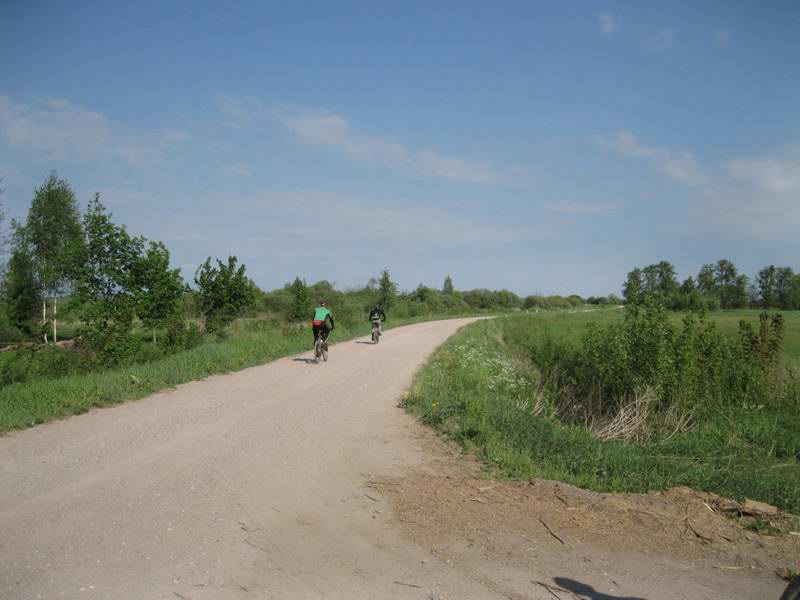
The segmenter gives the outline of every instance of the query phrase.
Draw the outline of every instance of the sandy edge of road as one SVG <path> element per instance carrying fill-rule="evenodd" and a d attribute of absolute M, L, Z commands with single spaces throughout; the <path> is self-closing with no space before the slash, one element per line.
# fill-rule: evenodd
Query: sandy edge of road
<path fill-rule="evenodd" d="M 617 504 L 562 486 L 491 481 L 482 475 L 476 465 L 396 406 L 427 355 L 472 318 L 415 324 L 387 331 L 376 347 L 364 338 L 332 345 L 329 363 L 313 364 L 309 353 L 188 384 L 139 400 L 0 437 L 0 598 L 205 599 L 274 598 L 278 599 L 617 598 L 778 598 L 781 582 L 768 571 L 777 550 L 758 537 L 727 549 L 722 541 L 685 547 L 680 536 L 645 545 L 635 540 L 660 539 L 652 532 L 670 529 L 671 506 L 683 506 L 665 494 L 650 503 Z"/>

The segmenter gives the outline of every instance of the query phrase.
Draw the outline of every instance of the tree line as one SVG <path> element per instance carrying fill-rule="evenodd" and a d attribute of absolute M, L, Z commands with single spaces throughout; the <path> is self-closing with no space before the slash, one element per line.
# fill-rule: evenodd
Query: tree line
<path fill-rule="evenodd" d="M 648 299 L 672 310 L 707 310 L 749 308 L 793 310 L 800 309 L 800 273 L 795 273 L 791 267 L 770 265 L 763 268 L 752 279 L 738 270 L 734 263 L 726 259 L 721 259 L 716 262 L 702 265 L 696 277 L 691 276 L 679 283 L 674 266 L 666 260 L 641 268 L 637 267 L 630 271 L 623 286 L 623 296 L 626 304 L 639 304 Z"/>
<path fill-rule="evenodd" d="M 587 303 L 598 304 L 620 303 L 615 296 L 584 299 L 579 296 L 519 295 L 509 290 L 457 289 L 450 274 L 445 277 L 440 289 L 420 284 L 414 290 L 401 291 L 386 267 L 363 286 L 342 291 L 326 280 L 310 285 L 299 277 L 279 289 L 264 293 L 246 276 L 246 268 L 233 255 L 224 260 L 208 258 L 196 270 L 191 288 L 182 278 L 180 270 L 171 265 L 170 251 L 164 243 L 131 233 L 125 225 L 116 222 L 97 194 L 82 212 L 70 184 L 53 172 L 34 192 L 25 219 L 11 222 L 0 283 L 0 342 L 38 339 L 44 346 L 52 347 L 64 337 L 63 318 L 69 319 L 68 335 L 91 360 L 102 365 L 119 365 L 152 351 L 143 347 L 144 332 L 160 352 L 176 351 L 198 343 L 204 333 L 224 337 L 227 326 L 242 314 L 286 323 L 307 321 L 316 302 L 325 297 L 331 304 L 338 319 L 353 323 L 363 320 L 371 305 L 381 304 L 393 318 L 411 318 L 424 315 L 527 310 L 570 309 Z"/>
<path fill-rule="evenodd" d="M 166 350 L 175 349 L 186 341 L 185 297 L 189 290 L 178 269 L 171 267 L 169 249 L 161 242 L 130 234 L 125 225 L 116 224 L 97 194 L 82 215 L 69 182 L 53 173 L 36 189 L 25 221 L 11 221 L 10 257 L 3 273 L 0 318 L 4 335 L 37 336 L 46 344 L 58 342 L 59 300 L 69 298 L 68 310 L 77 314 L 81 324 L 78 334 L 82 345 L 104 364 L 123 363 L 136 349 L 138 343 L 133 334 L 135 320 L 152 332 L 154 343 L 158 331 L 167 330 L 161 346 Z M 235 255 L 224 261 L 207 259 L 198 269 L 195 276 L 197 306 L 208 332 L 219 331 L 254 300 L 253 285 L 246 277 L 244 265 L 238 265 Z"/>
<path fill-rule="evenodd" d="M 328 300 L 338 320 L 342 319 L 346 322 L 354 322 L 365 319 L 369 308 L 379 303 L 392 318 L 410 318 L 427 315 L 454 315 L 481 312 L 505 312 L 527 310 L 573 309 L 586 304 L 618 304 L 622 302 L 618 297 L 608 297 L 583 299 L 579 296 L 531 295 L 524 297 L 506 289 L 492 290 L 481 288 L 462 290 L 456 289 L 451 275 L 446 275 L 440 288 L 420 284 L 412 290 L 400 291 L 397 283 L 392 280 L 388 269 L 384 268 L 377 277 L 370 278 L 366 285 L 342 291 L 337 290 L 328 280 L 310 284 L 300 277 L 278 289 L 268 292 L 261 292 L 257 305 L 261 305 L 265 313 L 282 317 L 290 321 L 303 321 L 307 319 L 312 305 L 322 299 Z"/>

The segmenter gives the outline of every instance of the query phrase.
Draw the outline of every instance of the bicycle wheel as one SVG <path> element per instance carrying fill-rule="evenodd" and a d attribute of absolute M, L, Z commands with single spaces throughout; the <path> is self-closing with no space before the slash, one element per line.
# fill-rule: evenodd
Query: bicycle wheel
<path fill-rule="evenodd" d="M 800 576 L 793 578 L 793 580 L 786 589 L 780 599 L 781 600 L 800 600 Z"/>
<path fill-rule="evenodd" d="M 319 363 L 319 359 L 322 353 L 322 345 L 321 341 L 318 337 L 315 343 L 314 354 L 315 362 Z"/>
<path fill-rule="evenodd" d="M 322 357 L 324 362 L 327 362 L 328 358 L 328 351 L 327 342 L 323 342 L 322 344 L 321 342 L 321 351 Z"/>
<path fill-rule="evenodd" d="M 372 340 L 373 344 L 378 344 L 379 339 L 379 335 L 377 327 L 373 327 L 372 332 Z"/>

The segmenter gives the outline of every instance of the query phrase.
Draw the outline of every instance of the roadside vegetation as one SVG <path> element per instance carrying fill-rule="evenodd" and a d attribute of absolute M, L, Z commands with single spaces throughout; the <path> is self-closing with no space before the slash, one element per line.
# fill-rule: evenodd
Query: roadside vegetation
<path fill-rule="evenodd" d="M 749 498 L 771 503 L 787 511 L 800 512 L 800 312 L 761 314 L 757 311 L 674 315 L 655 303 L 646 303 L 618 311 L 508 316 L 471 325 L 435 353 L 419 374 L 404 403 L 408 408 L 510 477 L 555 479 L 598 491 L 637 492 L 685 486 L 739 499 Z"/>
<path fill-rule="evenodd" d="M 25 220 L 10 222 L 10 235 L 1 235 L 3 255 L 0 295 L 0 431 L 32 425 L 99 406 L 141 396 L 183 382 L 254 365 L 306 349 L 311 344 L 308 323 L 314 305 L 323 298 L 329 301 L 336 318 L 335 342 L 368 333 L 367 314 L 370 307 L 381 302 L 389 315 L 388 327 L 420 320 L 463 315 L 510 312 L 526 307 L 571 308 L 585 303 L 580 297 L 534 296 L 524 299 L 507 290 L 457 290 L 448 274 L 440 290 L 420 284 L 413 291 L 401 292 L 386 267 L 362 287 L 340 291 L 326 280 L 310 285 L 299 277 L 277 290 L 264 292 L 247 276 L 246 266 L 233 255 L 222 259 L 207 258 L 197 268 L 191 286 L 172 265 L 167 245 L 138 236 L 116 221 L 96 195 L 82 213 L 69 183 L 53 173 L 35 191 Z"/>

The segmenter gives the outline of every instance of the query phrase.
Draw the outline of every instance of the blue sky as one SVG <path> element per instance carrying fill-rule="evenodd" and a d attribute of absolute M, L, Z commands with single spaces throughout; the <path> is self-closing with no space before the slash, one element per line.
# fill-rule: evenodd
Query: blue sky
<path fill-rule="evenodd" d="M 83 207 L 96 191 L 117 219 L 135 233 L 165 241 L 188 280 L 202 259 L 236 254 L 262 289 L 275 288 L 299 275 L 310 282 L 327 278 L 342 288 L 361 285 L 385 266 L 404 290 L 423 284 L 439 287 L 449 272 L 457 288 L 508 288 L 518 293 L 617 294 L 628 270 L 664 259 L 674 262 L 681 277 L 696 274 L 701 264 L 726 257 L 750 275 L 770 263 L 800 268 L 800 7 L 797 2 L 359 2 L 355 3 L 43 2 L 0 2 L 0 176 L 5 193 L 0 198 L 8 216 L 23 220 L 34 190 L 53 169 L 72 184 Z"/>

